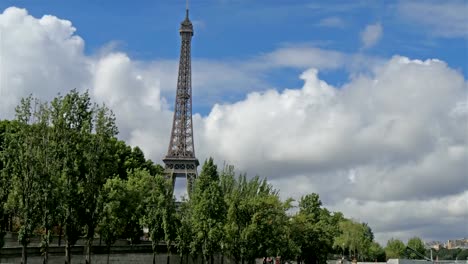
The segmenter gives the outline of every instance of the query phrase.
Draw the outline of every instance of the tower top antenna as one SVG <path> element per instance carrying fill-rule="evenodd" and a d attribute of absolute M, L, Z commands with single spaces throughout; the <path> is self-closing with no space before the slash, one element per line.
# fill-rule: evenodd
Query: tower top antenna
<path fill-rule="evenodd" d="M 186 0 L 186 16 L 188 19 L 189 11 L 189 0 Z"/>

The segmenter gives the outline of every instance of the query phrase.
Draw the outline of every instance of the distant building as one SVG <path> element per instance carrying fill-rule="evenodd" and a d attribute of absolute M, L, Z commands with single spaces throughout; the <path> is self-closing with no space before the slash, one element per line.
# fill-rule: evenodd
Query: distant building
<path fill-rule="evenodd" d="M 442 242 L 438 241 L 433 241 L 425 243 L 426 250 L 427 249 L 429 249 L 433 248 L 431 249 L 439 250 L 440 248 L 444 246 Z"/>
<path fill-rule="evenodd" d="M 468 238 L 464 238 L 462 239 L 452 240 L 448 240 L 446 244 L 446 248 L 449 249 L 468 249 Z"/>

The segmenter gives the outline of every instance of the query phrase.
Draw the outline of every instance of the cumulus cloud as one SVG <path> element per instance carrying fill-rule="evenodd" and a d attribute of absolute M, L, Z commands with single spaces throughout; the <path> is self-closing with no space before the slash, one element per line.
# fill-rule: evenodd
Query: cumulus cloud
<path fill-rule="evenodd" d="M 245 62 L 228 63 L 199 60 L 194 66 L 194 84 L 215 87 L 239 78 L 234 84 L 247 95 L 242 101 L 215 104 L 207 116 L 194 115 L 195 147 L 200 161 L 212 155 L 220 164 L 224 161 L 236 165 L 239 171 L 266 176 L 286 197 L 318 192 L 327 206 L 370 224 L 381 242 L 392 236 L 405 237 L 414 235 L 441 240 L 458 236 L 461 230 L 466 230 L 468 180 L 466 176 L 468 155 L 466 124 L 468 117 L 467 82 L 460 72 L 452 69 L 444 62 L 434 59 L 421 61 L 399 56 L 373 63 L 367 58 L 314 48 L 284 47 Z M 87 56 L 83 53 L 84 41 L 76 34 L 71 22 L 51 16 L 33 18 L 24 9 L 8 8 L 0 16 L 0 27 L 2 31 L 2 51 L 0 103 L 0 118 L 11 118 L 19 99 L 30 94 L 48 100 L 72 88 L 88 89 L 96 102 L 104 102 L 115 111 L 122 139 L 133 145 L 141 146 L 147 155 L 158 163 L 166 153 L 172 116 L 171 105 L 164 94 L 174 94 L 177 63 L 172 61 L 139 62 L 131 59 L 127 54 L 110 50 L 96 56 Z M 253 91 L 249 86 L 266 85 L 257 75 L 269 69 L 286 67 L 305 69 L 301 76 L 304 86 L 294 89 Z M 319 78 L 317 69 L 335 69 L 344 67 L 355 72 L 351 80 L 341 87 L 334 87 Z M 361 73 L 359 65 L 367 64 L 366 73 Z M 223 93 L 205 88 L 204 93 Z M 215 77 L 217 67 L 225 74 Z"/>
<path fill-rule="evenodd" d="M 361 32 L 361 39 L 363 46 L 363 48 L 369 48 L 375 45 L 380 39 L 382 35 L 383 31 L 383 29 L 380 23 L 376 23 L 376 24 L 367 25 L 365 29 Z"/>
<path fill-rule="evenodd" d="M 0 111 L 0 118 L 9 117 L 20 98 L 33 92 L 42 98 L 50 98 L 64 89 L 82 88 L 86 86 L 91 77 L 89 59 L 83 56 L 84 41 L 78 36 L 74 35 L 75 30 L 70 21 L 58 19 L 56 17 L 47 15 L 37 19 L 27 14 L 27 10 L 15 8 L 8 8 L 0 16 L 0 29 L 1 33 L 0 48 L 1 63 L 0 68 L 0 94 L 1 98 Z"/>
<path fill-rule="evenodd" d="M 276 174 L 280 178 L 282 173 L 320 173 L 339 169 L 358 168 L 354 180 L 359 187 L 362 175 L 381 175 L 377 178 L 383 188 L 375 193 L 369 190 L 361 195 L 373 199 L 387 199 L 393 194 L 401 199 L 411 199 L 423 194 L 413 192 L 419 184 L 415 179 L 418 170 L 421 178 L 429 179 L 427 173 L 437 180 L 438 168 L 444 171 L 457 169 L 454 173 L 458 182 L 450 181 L 454 188 L 464 180 L 463 175 L 466 139 L 459 125 L 464 121 L 465 115 L 454 116 L 450 114 L 466 93 L 466 84 L 463 77 L 444 63 L 436 60 L 412 61 L 404 57 L 394 57 L 386 65 L 376 69 L 372 76 L 359 76 L 338 90 L 318 78 L 316 69 L 307 71 L 301 76 L 305 81 L 303 89 L 288 89 L 281 92 L 270 90 L 263 93 L 251 93 L 244 101 L 223 105 L 215 105 L 205 121 L 204 137 L 211 142 L 217 155 L 242 167 L 253 171 L 258 164 L 264 164 L 259 168 L 269 175 Z M 405 186 L 385 186 L 385 177 L 391 177 L 389 185 L 398 178 L 398 182 L 406 182 Z M 369 163 L 372 168 L 370 172 L 365 172 Z M 364 177 L 362 183 L 373 179 Z M 233 141 L 241 143 L 231 146 Z M 454 150 L 453 158 L 448 154 Z M 433 163 L 439 159 L 441 164 Z"/>
<path fill-rule="evenodd" d="M 435 36 L 439 37 L 450 38 L 461 37 L 468 38 L 468 4 L 462 0 L 456 0 L 454 1 L 400 1 L 397 6 L 398 15 L 414 23 L 416 23 L 424 27 L 426 31 Z"/>
<path fill-rule="evenodd" d="M 342 87 L 333 87 L 318 78 L 316 70 L 308 70 L 301 76 L 305 82 L 301 89 L 288 89 L 281 92 L 271 90 L 261 93 L 250 93 L 245 100 L 233 104 L 215 105 L 205 120 L 201 143 L 214 156 L 237 165 L 240 170 L 267 176 L 286 195 L 298 196 L 312 192 L 319 192 L 326 203 L 340 210 L 349 209 L 347 215 L 372 222 L 382 213 L 374 209 L 381 205 L 392 218 L 388 225 L 392 230 L 376 230 L 378 237 L 382 239 L 402 230 L 401 224 L 411 221 L 403 236 L 420 235 L 432 238 L 431 234 L 415 229 L 421 216 L 411 215 L 411 210 L 401 211 L 398 206 L 387 206 L 406 204 L 427 208 L 449 196 L 456 200 L 465 196 L 468 185 L 466 162 L 468 158 L 468 140 L 466 136 L 466 103 L 467 83 L 463 76 L 439 60 L 411 60 L 405 57 L 396 56 L 370 74 L 358 76 Z M 446 219 L 433 210 L 425 219 L 434 227 L 437 223 L 442 230 L 456 223 L 457 228 L 464 228 L 468 208 L 463 208 L 463 202 L 457 213 L 445 211 Z M 402 220 L 395 219 L 398 214 Z"/>

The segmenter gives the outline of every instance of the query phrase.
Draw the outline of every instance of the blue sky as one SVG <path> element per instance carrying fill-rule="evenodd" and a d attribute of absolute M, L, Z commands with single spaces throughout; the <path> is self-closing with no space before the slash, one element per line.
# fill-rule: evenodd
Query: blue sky
<path fill-rule="evenodd" d="M 404 239 L 417 235 L 426 240 L 443 240 L 466 236 L 468 213 L 468 138 L 466 132 L 468 121 L 468 0 L 438 1 L 434 0 L 408 1 L 204 0 L 191 0 L 190 15 L 195 31 L 192 50 L 194 133 L 197 157 L 202 161 L 211 156 L 220 164 L 233 164 L 239 172 L 266 177 L 286 197 L 298 198 L 302 195 L 317 191 L 327 208 L 344 212 L 346 216 L 369 223 L 381 244 L 393 237 Z M 14 118 L 14 108 L 21 98 L 31 94 L 43 100 L 50 100 L 58 93 L 65 93 L 71 89 L 88 90 L 94 101 L 110 106 L 116 115 L 120 138 L 133 146 L 140 146 L 148 158 L 160 163 L 166 152 L 172 121 L 180 42 L 178 28 L 185 15 L 185 1 L 165 0 L 114 1 L 108 0 L 1 0 L 0 5 L 0 118 Z"/>
<path fill-rule="evenodd" d="M 194 0 L 190 2 L 191 18 L 195 24 L 195 36 L 193 42 L 193 57 L 218 61 L 247 60 L 285 46 L 305 46 L 337 51 L 347 54 L 361 54 L 374 57 L 389 58 L 395 54 L 423 60 L 433 58 L 437 58 L 447 62 L 449 66 L 462 72 L 464 76 L 468 76 L 467 36 L 459 33 L 447 37 L 433 32 L 431 22 L 404 13 L 404 8 L 400 6 L 410 2 L 386 1 L 317 1 L 295 0 L 250 1 L 244 0 Z M 36 0 L 5 0 L 0 3 L 1 10 L 12 5 L 25 8 L 34 16 L 39 17 L 49 14 L 72 21 L 78 35 L 86 40 L 86 53 L 92 55 L 107 47 L 126 52 L 132 59 L 144 61 L 159 59 L 178 60 L 179 46 L 178 26 L 184 15 L 185 1 L 161 0 L 120 1 L 100 0 L 80 0 L 58 1 Z M 270 87 L 299 87 L 303 84 L 297 77 L 303 69 L 285 67 L 279 71 L 267 71 L 260 78 Z M 368 24 L 380 23 L 383 28 L 382 37 L 371 47 L 363 50 L 360 34 Z M 321 78 L 334 85 L 341 86 L 349 77 L 349 72 L 340 68 L 320 71 Z M 213 102 L 196 106 L 199 113 L 207 114 Z M 230 101 L 242 98 L 243 94 L 225 95 L 222 100 Z M 454 1 L 448 3 L 463 4 L 467 1 Z M 430 5 L 431 1 L 415 2 Z M 252 90 L 261 89 L 265 87 L 252 87 Z"/>

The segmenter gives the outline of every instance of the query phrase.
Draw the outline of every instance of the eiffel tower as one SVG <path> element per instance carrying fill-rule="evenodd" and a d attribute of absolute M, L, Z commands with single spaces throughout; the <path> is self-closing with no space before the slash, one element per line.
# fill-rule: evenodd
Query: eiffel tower
<path fill-rule="evenodd" d="M 165 165 L 165 174 L 172 179 L 173 189 L 176 177 L 185 177 L 187 180 L 187 190 L 190 195 L 194 180 L 197 176 L 197 169 L 199 162 L 195 155 L 193 135 L 192 110 L 191 66 L 191 41 L 193 34 L 193 26 L 189 18 L 188 0 L 187 2 L 186 15 L 185 19 L 182 23 L 179 31 L 181 36 L 181 46 L 176 94 L 173 121 L 170 140 L 167 154 L 163 161 Z"/>

